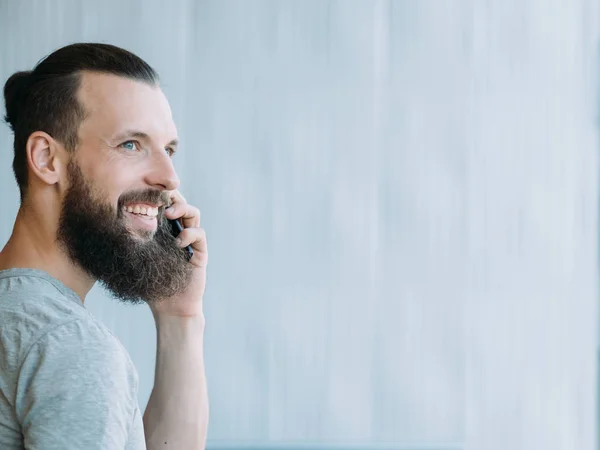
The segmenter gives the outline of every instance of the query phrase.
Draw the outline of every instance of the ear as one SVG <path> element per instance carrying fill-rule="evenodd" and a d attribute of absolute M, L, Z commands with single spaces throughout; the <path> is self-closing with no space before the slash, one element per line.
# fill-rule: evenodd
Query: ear
<path fill-rule="evenodd" d="M 59 182 L 64 171 L 64 164 L 61 157 L 64 151 L 58 142 L 45 132 L 40 131 L 36 131 L 29 136 L 26 145 L 27 158 L 30 171 L 42 182 L 49 185 L 53 185 Z"/>

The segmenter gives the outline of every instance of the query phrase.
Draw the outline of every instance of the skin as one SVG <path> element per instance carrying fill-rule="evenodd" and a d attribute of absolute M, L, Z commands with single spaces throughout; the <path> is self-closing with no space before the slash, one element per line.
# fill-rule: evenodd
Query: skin
<path fill-rule="evenodd" d="M 87 184 L 105 205 L 110 205 L 117 219 L 120 197 L 134 191 L 158 191 L 173 204 L 170 208 L 159 213 L 168 218 L 181 220 L 185 228 L 176 244 L 182 248 L 191 244 L 195 254 L 190 261 L 191 272 L 186 286 L 171 297 L 149 302 L 157 330 L 157 352 L 154 388 L 143 417 L 147 448 L 204 449 L 208 422 L 208 401 L 204 363 L 203 344 L 205 322 L 202 308 L 208 258 L 206 236 L 200 225 L 200 211 L 188 203 L 178 190 L 180 182 L 172 162 L 172 150 L 176 148 L 177 132 L 168 102 L 160 88 L 117 76 L 89 72 L 82 75 L 78 98 L 88 114 L 78 130 L 79 142 L 73 158 Z M 63 145 L 45 132 L 37 131 L 30 135 L 26 147 L 29 170 L 28 193 L 18 212 L 10 239 L 0 254 L 0 270 L 17 267 L 44 270 L 77 293 L 83 301 L 97 280 L 59 244 L 61 211 L 72 181 L 69 175 L 69 162 L 72 156 Z M 123 213 L 122 221 L 132 238 L 141 244 L 153 238 L 157 224 Z M 132 136 L 128 131 L 141 132 L 144 136 Z"/>

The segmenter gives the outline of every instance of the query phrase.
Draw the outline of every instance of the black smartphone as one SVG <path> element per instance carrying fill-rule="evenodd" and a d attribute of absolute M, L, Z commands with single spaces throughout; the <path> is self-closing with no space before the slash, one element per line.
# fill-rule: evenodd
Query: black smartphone
<path fill-rule="evenodd" d="M 170 224 L 171 228 L 171 231 L 174 237 L 177 237 L 183 230 L 184 229 L 182 225 L 179 220 L 173 219 L 167 219 Z M 186 257 L 188 261 L 190 260 L 194 253 L 192 248 L 189 244 L 185 249 L 182 250 L 186 251 Z"/>

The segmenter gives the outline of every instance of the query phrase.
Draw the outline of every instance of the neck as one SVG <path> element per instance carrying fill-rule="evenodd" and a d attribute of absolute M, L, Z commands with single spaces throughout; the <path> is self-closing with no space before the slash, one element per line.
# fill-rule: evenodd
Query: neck
<path fill-rule="evenodd" d="M 25 268 L 42 270 L 58 280 L 78 294 L 83 303 L 87 294 L 96 282 L 83 269 L 72 261 L 56 241 L 57 229 L 47 226 L 48 222 L 45 218 L 24 207 L 20 207 L 12 233 L 7 243 L 0 253 L 0 270 L 15 268 Z"/>

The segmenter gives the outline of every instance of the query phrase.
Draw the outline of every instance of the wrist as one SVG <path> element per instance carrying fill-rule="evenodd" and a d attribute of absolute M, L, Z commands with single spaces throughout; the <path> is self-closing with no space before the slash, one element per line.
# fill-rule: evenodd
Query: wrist
<path fill-rule="evenodd" d="M 192 315 L 173 315 L 165 313 L 154 312 L 155 323 L 158 331 L 168 331 L 173 329 L 176 330 L 194 332 L 203 332 L 205 327 L 205 318 L 203 313 Z"/>

